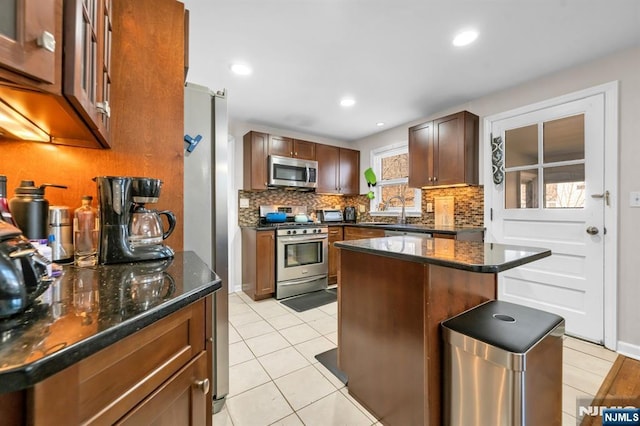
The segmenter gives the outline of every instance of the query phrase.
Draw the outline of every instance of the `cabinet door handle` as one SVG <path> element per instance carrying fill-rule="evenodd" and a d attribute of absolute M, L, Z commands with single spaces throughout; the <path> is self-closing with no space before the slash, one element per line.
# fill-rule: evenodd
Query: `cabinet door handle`
<path fill-rule="evenodd" d="M 437 177 L 433 177 L 433 180 L 434 182 L 437 181 Z"/>
<path fill-rule="evenodd" d="M 433 180 L 432 177 L 428 177 L 428 181 L 431 182 Z"/>
<path fill-rule="evenodd" d="M 294 155 L 297 156 L 298 156 L 297 152 L 295 152 Z"/>
<path fill-rule="evenodd" d="M 293 156 L 295 154 L 292 152 L 290 152 L 290 156 Z"/>
<path fill-rule="evenodd" d="M 208 378 L 206 378 L 202 380 L 196 380 L 193 384 L 196 388 L 200 390 L 205 394 L 209 392 L 210 386 L 210 382 Z"/>
<path fill-rule="evenodd" d="M 103 101 L 105 102 L 100 102 L 96 103 L 96 108 L 100 113 L 105 115 L 110 118 L 110 107 L 108 101 Z"/>
<path fill-rule="evenodd" d="M 37 45 L 42 48 L 50 52 L 55 52 L 55 47 L 56 43 L 54 35 L 47 31 L 43 31 L 37 38 Z"/>

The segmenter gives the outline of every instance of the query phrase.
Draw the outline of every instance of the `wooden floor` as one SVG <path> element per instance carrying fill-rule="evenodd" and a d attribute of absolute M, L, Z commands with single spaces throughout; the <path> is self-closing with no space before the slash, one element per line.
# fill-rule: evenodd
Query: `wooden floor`
<path fill-rule="evenodd" d="M 640 361 L 619 355 L 609 373 L 603 382 L 591 405 L 592 406 L 629 406 L 640 407 Z M 581 423 L 582 426 L 598 426 L 602 424 L 602 419 L 600 416 L 596 417 L 586 416 Z"/>

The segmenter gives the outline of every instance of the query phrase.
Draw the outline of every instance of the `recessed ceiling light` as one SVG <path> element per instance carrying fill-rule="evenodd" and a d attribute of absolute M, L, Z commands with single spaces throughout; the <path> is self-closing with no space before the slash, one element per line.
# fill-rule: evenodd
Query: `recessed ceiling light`
<path fill-rule="evenodd" d="M 240 63 L 235 63 L 230 66 L 231 71 L 236 74 L 244 76 L 252 74 L 252 70 L 248 65 Z"/>
<path fill-rule="evenodd" d="M 354 105 L 355 105 L 356 101 L 352 98 L 344 98 L 340 100 L 340 105 L 344 107 L 350 107 Z"/>
<path fill-rule="evenodd" d="M 381 127 L 385 125 L 385 123 L 383 122 L 379 122 L 375 124 L 379 127 Z"/>
<path fill-rule="evenodd" d="M 467 45 L 471 43 L 477 39 L 478 35 L 479 34 L 475 31 L 464 31 L 456 35 L 453 41 L 453 45 L 458 47 Z"/>

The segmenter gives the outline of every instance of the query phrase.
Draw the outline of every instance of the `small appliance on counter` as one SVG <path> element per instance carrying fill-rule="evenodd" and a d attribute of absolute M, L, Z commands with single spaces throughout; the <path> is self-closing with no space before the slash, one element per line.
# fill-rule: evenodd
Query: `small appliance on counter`
<path fill-rule="evenodd" d="M 165 231 L 157 226 L 147 230 L 137 225 L 142 221 L 157 225 L 159 219 L 159 211 L 145 209 L 144 204 L 158 202 L 162 181 L 158 179 L 138 177 L 120 177 L 106 176 L 94 178 L 98 188 L 98 200 L 100 208 L 100 240 L 98 246 L 98 263 L 103 264 L 122 263 L 170 258 L 174 257 L 174 251 L 169 247 L 162 244 L 162 240 L 170 235 L 175 226 L 175 216 L 170 212 L 165 212 L 169 220 L 169 229 Z"/>
<path fill-rule="evenodd" d="M 338 223 L 344 221 L 342 211 L 337 209 L 322 209 L 317 211 L 317 216 L 321 223 Z"/>
<path fill-rule="evenodd" d="M 33 180 L 22 180 L 19 187 L 15 188 L 15 197 L 9 200 L 9 207 L 15 222 L 27 239 L 33 240 L 48 239 L 49 232 L 49 202 L 44 198 L 44 194 L 46 187 L 53 187 L 66 189 L 66 186 L 46 183 L 36 187 Z"/>
<path fill-rule="evenodd" d="M 351 206 L 347 206 L 344 210 L 344 221 L 346 222 L 355 223 L 357 219 L 357 216 L 356 207 Z"/>
<path fill-rule="evenodd" d="M 52 260 L 55 262 L 69 262 L 73 260 L 73 253 L 72 224 L 70 208 L 66 206 L 49 206 L 49 244 L 52 250 Z"/>
<path fill-rule="evenodd" d="M 47 266 L 50 262 L 38 253 L 31 243 L 24 237 L 19 229 L 5 222 L 0 220 L 0 318 L 6 318 L 24 311 L 33 303 L 36 298 L 46 290 L 50 282 L 47 276 Z"/>

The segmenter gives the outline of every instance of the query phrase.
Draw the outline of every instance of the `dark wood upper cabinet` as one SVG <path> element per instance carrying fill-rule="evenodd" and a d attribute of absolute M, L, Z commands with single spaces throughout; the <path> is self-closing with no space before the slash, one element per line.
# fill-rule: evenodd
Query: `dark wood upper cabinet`
<path fill-rule="evenodd" d="M 339 174 L 340 190 L 341 193 L 347 195 L 357 195 L 359 192 L 359 182 L 358 178 L 359 170 L 359 164 L 360 152 L 355 150 L 340 148 Z"/>
<path fill-rule="evenodd" d="M 286 157 L 293 157 L 293 139 L 286 137 L 277 136 L 273 135 L 269 135 L 268 140 L 268 155 L 274 155 Z"/>
<path fill-rule="evenodd" d="M 297 158 L 309 160 L 316 160 L 316 143 L 297 139 L 293 139 L 293 157 Z"/>
<path fill-rule="evenodd" d="M 0 19 L 0 66 L 35 80 L 51 84 L 55 83 L 56 71 L 56 49 L 62 49 L 62 40 L 56 33 L 56 2 L 48 0 L 3 0 L 2 13 L 7 19 Z"/>
<path fill-rule="evenodd" d="M 409 128 L 409 186 L 414 187 L 457 185 L 461 184 L 478 185 L 479 153 L 479 117 L 467 111 L 463 111 Z"/>
<path fill-rule="evenodd" d="M 324 145 L 318 145 L 316 148 L 316 158 L 318 162 L 318 183 L 316 191 L 320 193 L 339 193 L 339 163 L 340 159 L 339 152 L 339 147 Z"/>
<path fill-rule="evenodd" d="M 112 0 L 9 0 L 9 9 L 17 18 L 15 30 L 10 25 L 0 24 L 0 97 L 15 110 L 48 134 L 52 143 L 83 147 L 110 148 L 111 60 L 112 18 L 111 13 Z M 10 139 L 12 135 L 3 135 L 0 139 Z"/>
<path fill-rule="evenodd" d="M 244 135 L 243 140 L 243 146 L 244 150 L 243 157 L 243 168 L 244 190 L 267 190 L 268 175 L 267 164 L 269 145 L 269 135 L 264 133 L 252 131 Z"/>
<path fill-rule="evenodd" d="M 111 0 L 64 0 L 65 51 L 64 72 L 64 94 L 89 126 L 104 144 L 109 140 L 110 93 L 110 51 L 112 30 L 111 25 Z"/>
<path fill-rule="evenodd" d="M 317 144 L 316 149 L 316 158 L 318 162 L 318 186 L 316 190 L 319 193 L 328 193 L 350 195 L 355 195 L 359 193 L 358 180 L 360 151 L 326 145 Z"/>
<path fill-rule="evenodd" d="M 316 144 L 312 142 L 273 135 L 269 135 L 268 154 L 286 157 L 297 158 L 312 160 L 316 160 L 315 147 Z"/>

